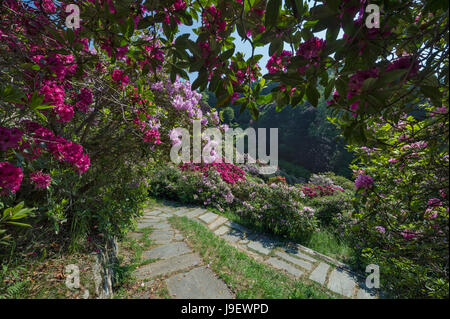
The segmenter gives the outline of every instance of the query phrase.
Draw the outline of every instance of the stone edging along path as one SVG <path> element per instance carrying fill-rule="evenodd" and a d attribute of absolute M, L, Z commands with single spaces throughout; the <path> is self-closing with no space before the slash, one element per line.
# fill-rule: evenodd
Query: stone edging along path
<path fill-rule="evenodd" d="M 185 216 L 207 226 L 210 230 L 233 246 L 259 261 L 279 270 L 284 271 L 296 278 L 306 278 L 317 283 L 331 291 L 346 298 L 361 299 L 372 299 L 377 298 L 376 292 L 365 287 L 364 279 L 351 272 L 348 266 L 315 251 L 295 243 L 282 243 L 266 235 L 253 232 L 245 227 L 203 208 L 180 206 L 168 204 L 150 209 L 145 209 L 144 214 L 138 225 L 138 230 L 150 226 L 155 230 L 148 237 L 158 246 L 142 253 L 146 259 L 159 259 L 154 262 L 140 267 L 135 272 L 136 278 L 140 280 L 155 278 L 161 275 L 168 276 L 166 283 L 170 296 L 174 298 L 191 299 L 222 299 L 235 298 L 223 281 L 218 278 L 215 273 L 204 264 L 199 255 L 191 250 L 184 241 L 184 236 L 167 222 L 167 218 L 174 215 L 181 217 Z M 129 236 L 139 236 L 136 232 Z"/>

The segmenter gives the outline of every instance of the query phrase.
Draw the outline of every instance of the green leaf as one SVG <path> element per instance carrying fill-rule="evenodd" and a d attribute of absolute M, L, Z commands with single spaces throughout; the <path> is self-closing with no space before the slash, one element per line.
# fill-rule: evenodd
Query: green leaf
<path fill-rule="evenodd" d="M 259 111 L 257 106 L 255 102 L 253 101 L 251 101 L 248 106 L 249 111 L 251 115 L 254 120 L 258 120 L 259 116 Z"/>
<path fill-rule="evenodd" d="M 11 221 L 7 222 L 7 223 L 19 226 L 26 227 L 31 227 L 31 225 L 23 223 L 17 222 L 9 222 Z"/>
<path fill-rule="evenodd" d="M 326 35 L 326 39 L 327 43 L 332 42 L 336 40 L 340 30 L 339 24 L 338 24 L 334 22 L 331 24 L 330 24 L 327 30 Z"/>
<path fill-rule="evenodd" d="M 281 52 L 281 51 L 283 47 L 283 40 L 282 42 L 281 38 L 276 38 L 270 43 L 269 50 L 269 56 L 271 56 L 276 52 Z"/>
<path fill-rule="evenodd" d="M 237 31 L 240 37 L 244 39 L 245 37 L 246 39 L 246 33 L 244 27 L 244 25 L 240 23 L 237 23 L 236 26 Z"/>
<path fill-rule="evenodd" d="M 199 72 L 199 74 L 197 78 L 192 84 L 192 90 L 195 90 L 200 87 L 206 84 L 206 83 L 208 79 L 208 75 L 207 71 L 201 71 L 203 72 Z"/>
<path fill-rule="evenodd" d="M 227 95 L 220 97 L 216 105 L 217 108 L 225 107 L 224 106 L 229 104 L 231 101 L 232 96 L 228 95 Z"/>
<path fill-rule="evenodd" d="M 380 84 L 385 84 L 390 83 L 402 77 L 407 71 L 406 69 L 399 69 L 395 70 L 392 70 L 388 72 L 386 72 L 381 76 L 379 78 Z"/>
<path fill-rule="evenodd" d="M 256 98 L 256 103 L 259 103 L 257 104 L 262 105 L 270 103 L 272 99 L 272 93 L 265 95 L 259 95 L 257 99 Z"/>
<path fill-rule="evenodd" d="M 230 49 L 226 51 L 219 56 L 219 60 L 223 61 L 227 61 L 232 55 L 233 57 L 234 51 L 235 49 L 233 48 L 231 49 Z"/>
<path fill-rule="evenodd" d="M 422 85 L 420 88 L 421 92 L 426 96 L 432 100 L 434 104 L 439 105 L 441 104 L 442 95 L 439 89 L 439 88 L 431 86 Z"/>
<path fill-rule="evenodd" d="M 308 85 L 306 89 L 306 95 L 308 100 L 312 105 L 316 107 L 318 105 L 319 93 L 315 87 L 311 85 Z"/>
<path fill-rule="evenodd" d="M 282 0 L 269 0 L 267 4 L 266 11 L 265 20 L 265 24 L 267 27 L 269 29 L 275 25 L 278 19 L 278 17 L 280 13 L 282 2 Z"/>
<path fill-rule="evenodd" d="M 56 107 L 53 105 L 39 105 L 41 106 L 37 106 L 37 107 L 33 109 L 38 110 L 50 109 Z"/>

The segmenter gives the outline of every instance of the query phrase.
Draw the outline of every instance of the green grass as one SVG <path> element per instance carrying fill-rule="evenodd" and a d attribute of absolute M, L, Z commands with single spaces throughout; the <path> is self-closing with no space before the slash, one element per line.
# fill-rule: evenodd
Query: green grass
<path fill-rule="evenodd" d="M 319 232 L 313 233 L 310 239 L 306 242 L 301 244 L 314 250 L 336 259 L 343 261 L 348 259 L 352 252 L 349 246 L 345 243 L 337 239 L 332 233 L 325 229 L 323 229 Z"/>
<path fill-rule="evenodd" d="M 308 241 L 299 241 L 299 243 L 316 251 L 345 263 L 352 263 L 354 258 L 352 255 L 352 249 L 344 241 L 340 240 L 330 231 L 323 227 L 320 232 L 314 233 Z M 207 209 L 227 218 L 254 231 L 264 233 L 268 233 L 268 231 L 262 227 L 254 224 L 230 211 L 220 211 L 213 207 L 207 207 Z M 164 204 L 164 200 L 152 198 L 152 203 L 163 205 Z M 281 238 L 271 234 L 274 237 L 281 242 L 288 241 L 286 238 Z"/>
<path fill-rule="evenodd" d="M 136 280 L 133 275 L 133 272 L 140 266 L 150 262 L 153 260 L 143 260 L 142 253 L 152 245 L 152 241 L 147 237 L 154 230 L 150 227 L 146 227 L 136 231 L 143 234 L 139 240 L 128 238 L 123 239 L 120 244 L 121 246 L 121 256 L 119 256 L 119 263 L 114 267 L 115 279 L 115 287 L 114 298 L 123 299 L 129 297 L 129 292 L 133 289 L 129 288 L 136 284 Z"/>
<path fill-rule="evenodd" d="M 306 241 L 300 241 L 299 243 L 318 252 L 341 261 L 344 262 L 351 259 L 352 250 L 350 248 L 346 243 L 336 237 L 333 233 L 326 229 L 323 229 L 319 232 L 313 233 L 310 239 Z M 266 233 L 268 231 L 259 226 L 251 223 L 247 220 L 240 217 L 228 211 L 221 212 L 214 208 L 207 208 L 210 210 L 250 229 L 259 232 Z M 287 239 L 278 237 L 277 240 L 282 241 L 287 241 Z"/>
<path fill-rule="evenodd" d="M 269 298 L 286 299 L 290 298 L 307 299 L 333 298 L 323 288 L 311 282 L 307 281 L 294 280 L 287 275 L 268 266 L 258 262 L 244 253 L 229 245 L 222 239 L 216 236 L 204 226 L 192 221 L 185 217 L 172 217 L 168 219 L 172 225 L 184 233 L 188 238 L 189 242 L 194 249 L 199 252 L 205 263 L 209 264 L 211 269 L 218 274 L 233 291 L 237 298 Z"/>

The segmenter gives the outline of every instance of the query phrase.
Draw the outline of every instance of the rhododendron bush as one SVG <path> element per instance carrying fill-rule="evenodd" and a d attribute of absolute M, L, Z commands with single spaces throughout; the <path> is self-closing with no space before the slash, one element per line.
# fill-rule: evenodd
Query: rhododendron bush
<path fill-rule="evenodd" d="M 231 180 L 223 175 L 223 169 L 212 169 L 217 166 L 203 168 L 191 163 L 180 165 L 182 167 L 172 166 L 155 169 L 150 180 L 151 185 L 150 190 L 153 196 L 162 197 L 187 203 L 195 203 L 205 207 L 215 208 L 220 212 L 233 212 L 241 218 L 243 222 L 259 227 L 266 231 L 288 239 L 307 240 L 314 232 L 319 230 L 318 221 L 315 215 L 315 210 L 304 205 L 305 194 L 297 187 L 279 183 L 267 184 L 261 180 L 253 178 L 252 174 L 245 174 L 244 178 L 238 178 Z M 236 166 L 229 164 L 233 170 L 242 174 L 242 170 Z"/>
<path fill-rule="evenodd" d="M 7 208 L 22 200 L 31 207 L 36 207 L 34 223 L 50 224 L 56 233 L 67 229 L 75 240 L 93 230 L 110 234 L 120 234 L 131 224 L 146 196 L 146 170 L 150 161 L 167 161 L 171 143 L 169 132 L 171 127 L 192 125 L 192 120 L 201 120 L 203 124 L 219 125 L 217 113 L 212 110 L 203 112 L 199 104 L 202 95 L 192 90 L 189 83 L 178 80 L 170 81 L 165 74 L 161 49 L 162 43 L 147 32 L 136 34 L 139 45 L 126 44 L 116 47 L 116 40 L 103 38 L 107 33 L 96 35 L 87 26 L 75 32 L 62 27 L 64 14 L 52 4 L 64 6 L 62 2 L 45 1 L 41 11 L 35 4 L 24 1 L 5 1 L 1 6 L 0 36 L 2 40 L 0 60 L 2 67 L 0 96 L 1 100 L 0 143 L 0 188 L 1 200 Z M 85 1 L 81 4 L 101 17 L 106 7 L 100 6 L 96 8 Z M 160 71 L 156 78 L 146 77 L 148 70 Z"/>
<path fill-rule="evenodd" d="M 448 177 L 449 171 L 448 138 L 448 110 L 436 111 L 432 108 L 427 108 L 423 121 L 418 120 L 411 116 L 404 115 L 395 123 L 390 123 L 382 118 L 374 120 L 371 126 L 379 140 L 384 142 L 385 148 L 376 146 L 355 148 L 356 153 L 360 156 L 360 164 L 354 166 L 355 173 L 358 177 L 355 183 L 360 184 L 357 200 L 359 204 L 357 215 L 359 221 L 353 228 L 357 243 L 367 261 L 380 265 L 380 269 L 385 268 L 389 273 L 389 277 L 381 278 L 383 286 L 405 296 L 414 297 L 426 295 L 437 297 L 448 295 L 449 221 Z"/>

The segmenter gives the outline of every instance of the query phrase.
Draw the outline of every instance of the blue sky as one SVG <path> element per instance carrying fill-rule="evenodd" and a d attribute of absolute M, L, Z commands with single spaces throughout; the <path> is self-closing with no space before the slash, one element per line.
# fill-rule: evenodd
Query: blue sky
<path fill-rule="evenodd" d="M 251 55 L 251 46 L 249 42 L 244 42 L 240 37 L 236 31 L 231 34 L 236 39 L 234 43 L 236 47 L 235 54 L 238 52 L 242 52 L 247 60 Z M 264 55 L 263 56 L 258 63 L 261 68 L 261 71 L 263 75 L 267 73 L 266 65 L 269 58 L 268 51 L 269 45 L 262 47 L 255 47 L 255 55 L 258 54 Z M 179 35 L 186 33 L 191 34 L 190 39 L 195 41 L 197 34 L 193 33 L 192 29 L 197 28 L 202 25 L 200 22 L 195 23 L 191 26 L 187 26 L 183 25 L 180 27 Z M 189 73 L 190 82 L 192 83 L 197 77 L 197 72 L 193 73 Z M 322 31 L 315 34 L 315 36 L 321 38 L 325 38 L 325 31 Z M 290 50 L 289 45 L 285 43 L 284 47 L 286 50 Z M 312 1 L 308 1 L 311 7 Z M 340 33 L 339 36 L 343 36 Z"/>

